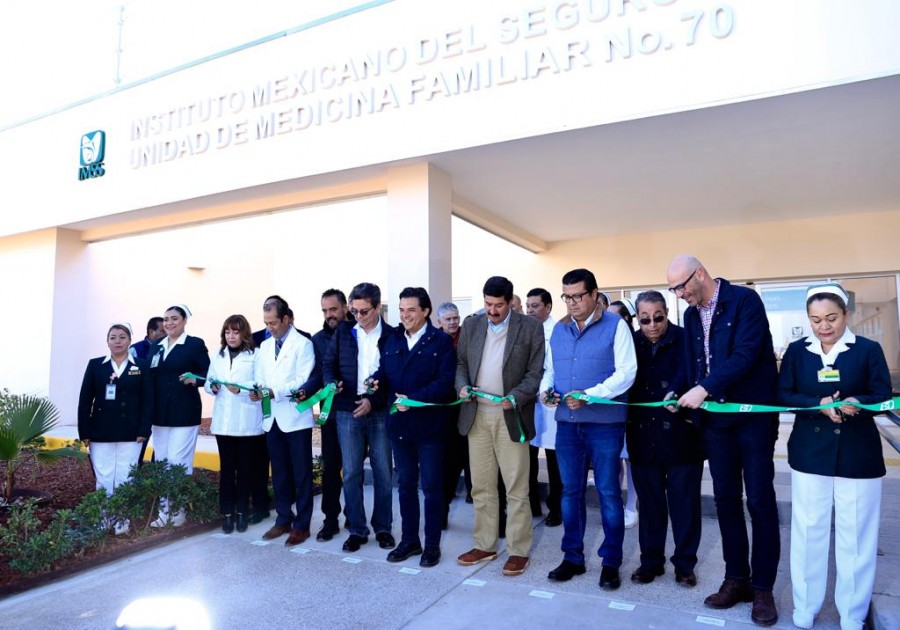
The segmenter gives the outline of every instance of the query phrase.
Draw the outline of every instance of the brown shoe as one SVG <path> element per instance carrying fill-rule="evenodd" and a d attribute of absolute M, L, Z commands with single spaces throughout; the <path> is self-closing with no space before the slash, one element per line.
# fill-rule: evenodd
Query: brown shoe
<path fill-rule="evenodd" d="M 494 560 L 497 556 L 497 552 L 482 551 L 476 548 L 474 548 L 469 551 L 459 556 L 457 562 L 463 566 L 471 566 L 481 562 Z"/>
<path fill-rule="evenodd" d="M 502 573 L 507 576 L 516 576 L 524 573 L 529 564 L 529 558 L 527 557 L 510 555 L 502 568 Z"/>
<path fill-rule="evenodd" d="M 736 604 L 742 602 L 751 602 L 754 598 L 754 592 L 749 580 L 738 580 L 726 578 L 723 582 L 718 592 L 709 596 L 704 600 L 704 604 L 710 608 L 719 609 L 725 609 L 730 608 Z"/>
<path fill-rule="evenodd" d="M 694 572 L 690 571 L 686 573 L 681 573 L 676 570 L 676 583 L 684 587 L 688 588 L 692 588 L 697 586 L 697 578 Z"/>
<path fill-rule="evenodd" d="M 262 537 L 263 540 L 272 540 L 278 538 L 283 535 L 291 531 L 291 525 L 276 525 L 278 524 L 272 526 L 269 530 L 264 533 Z"/>
<path fill-rule="evenodd" d="M 310 536 L 310 530 L 304 530 L 292 529 L 289 536 L 285 542 L 285 546 L 292 546 L 300 544 L 306 541 Z"/>
<path fill-rule="evenodd" d="M 762 590 L 754 589 L 751 617 L 755 624 L 766 626 L 770 626 L 776 623 L 778 619 L 777 611 L 772 592 Z"/>

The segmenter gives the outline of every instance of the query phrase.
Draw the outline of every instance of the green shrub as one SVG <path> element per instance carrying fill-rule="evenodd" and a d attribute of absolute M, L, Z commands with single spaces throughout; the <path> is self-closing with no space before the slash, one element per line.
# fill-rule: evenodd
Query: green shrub
<path fill-rule="evenodd" d="M 148 463 L 132 468 L 127 481 L 116 488 L 116 492 L 109 500 L 108 511 L 111 517 L 121 520 L 128 519 L 139 533 L 145 530 L 158 516 L 160 498 L 168 498 L 169 510 L 173 513 L 184 508 L 189 519 L 196 522 L 205 522 L 216 518 L 218 511 L 218 491 L 215 485 L 201 475 L 191 476 L 185 474 L 186 468 L 182 465 L 169 465 L 166 460 Z"/>
<path fill-rule="evenodd" d="M 42 529 L 36 514 L 37 505 L 35 499 L 28 499 L 23 504 L 10 507 L 6 524 L 0 526 L 0 553 L 10 559 L 9 566 L 25 575 L 34 575 L 49 570 L 61 559 L 81 553 L 97 545 L 104 545 L 111 527 L 118 522 L 131 521 L 131 531 L 141 535 L 149 532 L 149 524 L 157 517 L 160 497 L 168 497 L 171 510 L 185 509 L 189 520 L 196 522 L 208 522 L 218 517 L 218 489 L 214 483 L 202 475 L 192 476 L 185 475 L 185 466 L 171 466 L 165 461 L 148 463 L 132 469 L 128 480 L 117 487 L 114 495 L 109 497 L 103 489 L 86 494 L 76 508 L 69 510 L 58 510 L 48 525 Z"/>
<path fill-rule="evenodd" d="M 35 514 L 36 502 L 32 499 L 27 499 L 23 504 L 12 507 L 5 527 L 0 528 L 0 551 L 10 559 L 9 566 L 26 575 L 32 575 L 49 570 L 56 562 L 79 550 L 78 541 L 72 534 L 67 522 L 73 513 L 69 510 L 59 510 L 46 528 L 40 531 L 40 522 Z"/>

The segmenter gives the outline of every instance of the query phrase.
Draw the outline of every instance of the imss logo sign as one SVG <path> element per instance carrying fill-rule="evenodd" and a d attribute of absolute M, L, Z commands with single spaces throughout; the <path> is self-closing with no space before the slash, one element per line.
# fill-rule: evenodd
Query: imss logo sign
<path fill-rule="evenodd" d="M 84 180 L 99 177 L 105 175 L 105 171 L 103 163 L 105 155 L 105 132 L 101 130 L 97 130 L 86 134 L 81 137 L 80 152 L 80 162 L 81 166 L 78 172 L 78 180 Z"/>

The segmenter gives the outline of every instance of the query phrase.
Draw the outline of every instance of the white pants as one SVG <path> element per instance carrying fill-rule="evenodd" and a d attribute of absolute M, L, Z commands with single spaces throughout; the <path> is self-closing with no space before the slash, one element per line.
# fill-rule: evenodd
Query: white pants
<path fill-rule="evenodd" d="M 194 455 L 200 426 L 182 427 L 166 427 L 153 425 L 152 430 L 152 444 L 156 461 L 167 459 L 170 465 L 185 465 L 187 474 L 192 474 Z"/>
<path fill-rule="evenodd" d="M 812 618 L 821 610 L 826 592 L 832 509 L 835 515 L 835 556 L 836 568 L 835 603 L 841 618 L 841 629 L 862 628 L 867 615 L 874 583 L 879 526 L 882 479 L 853 479 L 823 476 L 792 471 L 791 577 L 795 612 Z"/>
<path fill-rule="evenodd" d="M 127 480 L 131 467 L 137 464 L 141 449 L 141 444 L 137 442 L 91 442 L 89 450 L 92 465 L 96 479 L 96 489 L 105 489 L 108 495 L 112 495 L 117 486 Z"/>

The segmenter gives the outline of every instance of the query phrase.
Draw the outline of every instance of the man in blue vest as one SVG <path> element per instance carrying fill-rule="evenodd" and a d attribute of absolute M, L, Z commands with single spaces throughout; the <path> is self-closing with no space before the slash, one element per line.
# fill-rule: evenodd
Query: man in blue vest
<path fill-rule="evenodd" d="M 586 269 L 575 269 L 563 275 L 563 298 L 569 313 L 555 325 L 550 342 L 550 359 L 547 363 L 541 386 L 542 395 L 548 404 L 557 406 L 555 418 L 557 422 L 556 453 L 563 485 L 562 510 L 564 533 L 561 547 L 564 554 L 563 562 L 548 574 L 552 581 L 565 581 L 586 572 L 584 552 L 586 472 L 589 462 L 593 462 L 595 483 L 600 502 L 604 539 L 598 551 L 602 564 L 599 586 L 605 590 L 616 590 L 620 585 L 619 569 L 623 558 L 624 512 L 619 481 L 620 455 L 624 439 L 627 407 L 623 405 L 588 404 L 569 395 L 576 392 L 624 403 L 637 371 L 636 355 L 631 330 L 619 316 L 602 308 L 594 274 Z"/>

